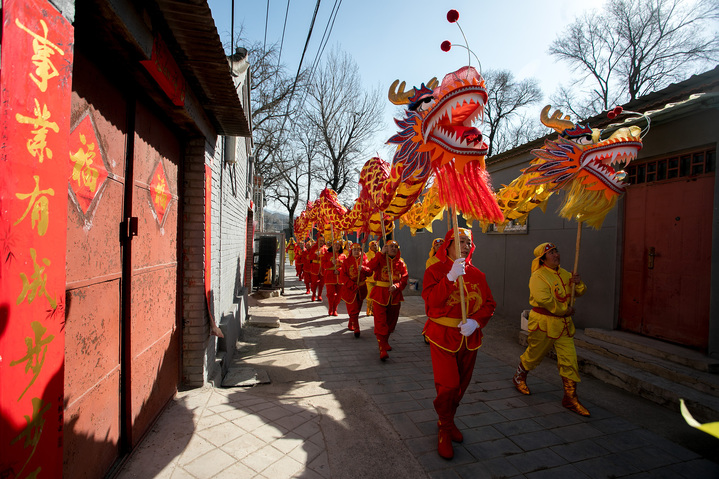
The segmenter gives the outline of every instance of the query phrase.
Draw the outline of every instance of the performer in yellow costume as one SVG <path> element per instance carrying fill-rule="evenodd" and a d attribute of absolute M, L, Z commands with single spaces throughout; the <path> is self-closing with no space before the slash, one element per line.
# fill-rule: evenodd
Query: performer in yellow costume
<path fill-rule="evenodd" d="M 443 238 L 435 238 L 430 249 L 428 258 L 426 261 L 426 269 L 428 268 L 433 264 L 439 261 L 436 257 L 436 253 L 439 248 L 443 244 L 444 240 Z"/>
<path fill-rule="evenodd" d="M 563 380 L 564 394 L 562 405 L 572 411 L 584 416 L 590 416 L 589 412 L 579 401 L 576 394 L 576 383 L 580 381 L 576 352 L 574 342 L 575 327 L 571 318 L 575 311 L 570 302 L 572 284 L 575 284 L 575 296 L 581 296 L 586 292 L 586 286 L 581 280 L 578 274 L 573 274 L 560 267 L 560 253 L 553 243 L 542 243 L 533 250 L 535 258 L 532 263 L 532 272 L 529 283 L 531 311 L 529 315 L 528 326 L 529 332 L 527 349 L 520 357 L 520 362 L 513 378 L 513 382 L 517 390 L 523 394 L 531 394 L 526 383 L 527 373 L 538 366 L 553 346 L 556 350 L 559 373 Z"/>

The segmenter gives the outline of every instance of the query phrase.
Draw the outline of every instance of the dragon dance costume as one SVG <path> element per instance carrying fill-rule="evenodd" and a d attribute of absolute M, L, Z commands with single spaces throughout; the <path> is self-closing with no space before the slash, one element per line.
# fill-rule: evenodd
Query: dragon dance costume
<path fill-rule="evenodd" d="M 294 253 L 294 262 L 296 270 L 296 274 L 300 281 L 303 281 L 304 259 L 303 261 L 302 255 L 304 252 L 304 246 L 302 242 L 298 242 L 298 243 L 294 245 L 293 249 Z"/>
<path fill-rule="evenodd" d="M 326 294 L 328 302 L 328 314 L 331 316 L 338 316 L 337 307 L 340 301 L 340 286 L 339 273 L 342 263 L 347 256 L 343 253 L 339 242 L 335 242 L 333 248 L 339 246 L 338 250 L 335 254 L 331 249 L 326 249 L 322 255 L 321 264 L 321 270 L 323 274 L 323 281 L 326 286 Z"/>
<path fill-rule="evenodd" d="M 513 378 L 513 382 L 518 391 L 524 394 L 530 394 L 526 381 L 527 373 L 538 366 L 553 345 L 556 351 L 559 373 L 563 380 L 564 391 L 563 406 L 581 415 L 589 416 L 589 412 L 579 403 L 576 393 L 576 383 L 580 381 L 576 352 L 574 342 L 575 327 L 571 316 L 572 310 L 570 305 L 572 273 L 558 266 L 555 270 L 544 264 L 545 256 L 557 248 L 551 243 L 542 243 L 533 250 L 535 258 L 532 263 L 532 273 L 529 283 L 531 309 L 528 321 L 528 346 L 520 358 L 520 362 Z M 586 286 L 582 281 L 575 285 L 575 295 L 580 296 L 586 292 Z"/>
<path fill-rule="evenodd" d="M 359 317 L 363 302 L 367 295 L 366 277 L 369 272 L 368 263 L 366 258 L 361 250 L 361 245 L 355 244 L 352 249 L 359 249 L 360 258 L 357 258 L 352 255 L 345 259 L 340 270 L 341 296 L 345 302 L 349 318 L 348 328 L 354 332 L 355 339 L 360 336 Z"/>
<path fill-rule="evenodd" d="M 379 251 L 368 264 L 368 268 L 374 276 L 376 283 L 372 289 L 369 298 L 373 301 L 374 323 L 374 330 L 378 343 L 381 361 L 389 357 L 387 351 L 391 350 L 388 340 L 389 336 L 395 329 L 398 320 L 401 304 L 404 299 L 402 292 L 408 283 L 408 272 L 405 264 L 398 252 L 393 258 Z M 399 248 L 396 241 L 387 241 L 386 245 L 395 245 Z M 390 292 L 390 285 L 396 286 L 395 291 Z M 388 268 L 388 262 L 391 268 L 391 278 Z"/>
<path fill-rule="evenodd" d="M 422 333 L 430 342 L 433 372 L 437 396 L 434 403 L 439 422 L 439 452 L 441 456 L 450 459 L 453 455 L 450 440 L 461 442 L 463 438 L 461 433 L 454 423 L 454 417 L 458 406 L 471 380 L 478 350 L 482 343 L 482 329 L 493 315 L 496 305 L 484 274 L 470 262 L 474 248 L 473 243 L 465 262 L 464 282 L 465 288 L 465 302 L 467 306 L 467 317 L 476 321 L 479 327 L 468 336 L 461 334 L 459 326 L 462 321 L 462 312 L 460 298 L 459 281 L 451 282 L 447 276 L 455 262 L 447 255 L 447 249 L 454 246 L 453 235 L 455 230 L 450 230 L 435 256 L 438 260 L 426 270 L 424 275 L 422 296 L 425 302 L 425 308 L 428 318 Z M 461 234 L 472 240 L 471 230 L 462 229 Z"/>

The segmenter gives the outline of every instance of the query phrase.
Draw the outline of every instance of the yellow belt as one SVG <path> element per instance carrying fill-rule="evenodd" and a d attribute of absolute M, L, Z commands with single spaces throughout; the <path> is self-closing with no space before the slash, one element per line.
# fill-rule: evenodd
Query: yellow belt
<path fill-rule="evenodd" d="M 376 281 L 375 284 L 376 286 L 385 287 L 390 287 L 392 283 L 384 281 Z"/>
<path fill-rule="evenodd" d="M 312 263 L 320 263 L 320 260 L 312 260 Z"/>
<path fill-rule="evenodd" d="M 438 324 L 448 327 L 454 327 L 454 328 L 458 327 L 462 320 L 461 318 L 441 317 L 437 318 L 428 318 L 432 321 Z"/>

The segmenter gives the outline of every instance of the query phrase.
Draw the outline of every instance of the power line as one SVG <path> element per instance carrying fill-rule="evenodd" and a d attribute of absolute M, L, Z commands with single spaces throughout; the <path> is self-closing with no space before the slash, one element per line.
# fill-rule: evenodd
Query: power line
<path fill-rule="evenodd" d="M 264 34 L 263 51 L 266 51 L 266 42 L 268 26 L 269 8 L 270 4 L 270 0 L 267 0 L 266 14 L 266 18 Z"/>
<path fill-rule="evenodd" d="M 287 0 L 287 4 L 284 22 L 282 34 L 280 47 L 278 57 L 278 61 L 277 66 L 279 67 L 280 66 L 280 62 L 284 40 L 289 9 L 290 4 L 290 0 Z"/>

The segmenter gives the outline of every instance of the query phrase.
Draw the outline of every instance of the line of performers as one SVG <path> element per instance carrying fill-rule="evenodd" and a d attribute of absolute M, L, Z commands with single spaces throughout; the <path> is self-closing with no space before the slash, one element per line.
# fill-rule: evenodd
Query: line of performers
<path fill-rule="evenodd" d="M 459 404 L 471 380 L 479 348 L 482 344 L 482 331 L 494 313 L 496 305 L 484 274 L 471 261 L 475 247 L 471 230 L 459 228 L 459 254 L 454 243 L 454 229 L 433 242 L 424 276 L 422 294 L 428 319 L 421 333 L 430 346 L 434 379 L 437 395 L 433 403 L 438 416 L 438 454 L 450 460 L 454 454 L 452 442 L 463 442 L 463 436 L 454 419 Z M 336 316 L 339 300 L 345 301 L 349 318 L 348 327 L 357 339 L 360 335 L 359 316 L 365 297 L 368 303 L 367 314 L 374 316 L 374 330 L 381 360 L 386 361 L 392 348 L 388 341 L 396 326 L 403 297 L 402 292 L 408 281 L 408 273 L 397 242 L 388 240 L 379 252 L 377 242 L 371 241 L 366 255 L 359 243 L 349 243 L 347 249 L 341 240 L 327 246 L 323 237 L 319 236 L 316 242 L 311 239 L 287 246 L 293 250 L 297 273 L 314 301 L 321 301 L 323 285 L 326 289 L 329 315 Z M 531 394 L 526 382 L 528 372 L 537 367 L 554 346 L 564 390 L 562 405 L 577 414 L 589 416 L 589 411 L 578 401 L 575 384 L 580 381 L 573 337 L 575 330 L 572 317 L 575 312 L 570 300 L 572 288 L 576 296 L 584 294 L 587 287 L 578 276 L 560 267 L 560 253 L 553 243 L 543 243 L 535 248 L 529 284 L 530 304 L 528 346 L 520 358 L 512 382 L 519 393 Z M 462 295 L 467 321 L 463 321 Z"/>

